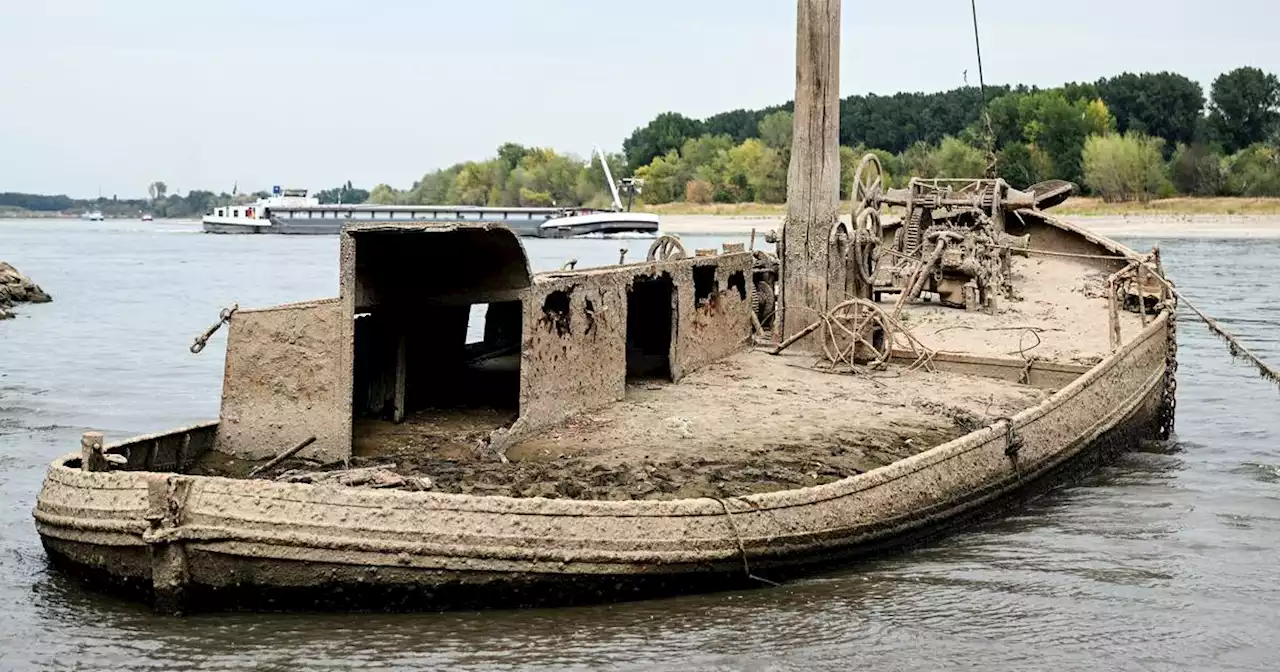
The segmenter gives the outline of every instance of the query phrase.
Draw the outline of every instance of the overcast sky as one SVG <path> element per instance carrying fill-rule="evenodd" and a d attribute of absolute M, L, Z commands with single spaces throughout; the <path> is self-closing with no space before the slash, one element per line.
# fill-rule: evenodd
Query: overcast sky
<path fill-rule="evenodd" d="M 430 169 L 490 155 L 507 140 L 586 155 L 594 142 L 616 151 L 630 131 L 667 109 L 699 118 L 725 110 L 779 103 L 791 98 L 794 87 L 794 0 L 419 0 L 415 1 L 219 0 L 207 2 L 123 0 L 0 0 L 0 191 L 141 197 L 157 178 L 175 189 L 256 190 L 275 184 L 320 189 L 350 180 L 367 188 L 380 181 L 404 188 Z M 1061 3 L 978 0 L 987 82 L 1053 85 L 1129 71 L 1173 70 L 1208 85 L 1219 72 L 1247 64 L 1280 73 L 1277 0 L 1077 0 Z M 968 0 L 844 1 L 841 94 L 942 90 L 977 81 Z"/>

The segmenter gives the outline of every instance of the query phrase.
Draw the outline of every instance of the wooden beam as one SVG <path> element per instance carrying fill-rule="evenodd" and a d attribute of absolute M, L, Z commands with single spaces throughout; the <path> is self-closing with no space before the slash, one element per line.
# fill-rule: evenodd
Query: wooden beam
<path fill-rule="evenodd" d="M 397 353 L 394 388 L 394 413 L 393 422 L 398 423 L 403 422 L 406 410 L 407 356 L 407 348 L 405 328 L 401 324 L 397 339 Z"/>
<path fill-rule="evenodd" d="M 812 323 L 828 307 L 831 284 L 829 280 L 829 233 L 839 217 L 839 90 L 840 0 L 797 0 L 796 89 L 792 154 L 788 174 L 787 211 L 783 226 L 781 319 L 783 337 L 791 337 Z M 810 338 L 796 345 L 809 350 L 818 346 L 817 339 Z"/>
<path fill-rule="evenodd" d="M 108 460 L 104 454 L 104 435 L 100 432 L 84 432 L 82 436 L 81 449 L 81 467 L 82 471 L 99 472 L 109 471 Z"/>

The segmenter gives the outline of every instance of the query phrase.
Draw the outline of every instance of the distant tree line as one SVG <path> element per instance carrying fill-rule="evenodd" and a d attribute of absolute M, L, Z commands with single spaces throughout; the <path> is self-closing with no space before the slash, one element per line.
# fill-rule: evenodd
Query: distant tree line
<path fill-rule="evenodd" d="M 151 214 L 155 217 L 182 218 L 197 218 L 221 206 L 252 203 L 270 195 L 265 191 L 227 194 L 203 190 L 191 190 L 184 197 L 178 193 L 171 193 L 165 181 L 155 181 L 147 186 L 147 199 L 120 199 L 114 196 L 91 199 L 73 199 L 64 195 L 53 196 L 8 192 L 0 194 L 0 208 L 9 207 L 33 212 L 79 214 L 98 210 L 108 217 L 137 217 L 143 214 Z M 353 187 L 349 180 L 346 184 L 315 194 L 321 203 L 365 203 L 369 198 L 369 191 Z"/>
<path fill-rule="evenodd" d="M 43 211 L 47 212 L 69 210 L 74 207 L 75 201 L 64 195 L 53 196 L 11 192 L 2 192 L 0 196 L 0 207 L 8 207 L 36 211 Z"/>
<path fill-rule="evenodd" d="M 1174 194 L 1280 196 L 1280 84 L 1275 75 L 1244 66 L 1215 78 L 1207 102 L 1199 83 L 1169 72 L 1124 75 L 1047 89 L 999 86 L 987 88 L 989 127 L 982 117 L 981 95 L 975 86 L 937 93 L 901 93 L 890 96 L 849 96 L 840 102 L 842 171 L 847 179 L 863 151 L 877 151 L 892 179 L 901 184 L 909 176 L 980 176 L 994 157 L 998 174 L 1019 188 L 1049 178 L 1068 179 L 1107 199 L 1143 199 Z M 779 203 L 784 197 L 790 137 L 780 138 L 775 129 L 789 125 L 791 103 L 757 110 L 737 110 L 698 120 L 673 112 L 663 113 L 623 141 L 629 168 L 646 181 L 646 202 L 754 200 Z"/>
<path fill-rule="evenodd" d="M 379 204 L 443 204 L 509 206 L 578 206 L 607 207 L 611 202 L 608 182 L 599 161 L 570 154 L 560 154 L 549 148 L 528 147 L 515 143 L 505 143 L 497 149 L 496 156 L 482 161 L 465 162 L 428 173 L 406 190 L 398 190 L 386 184 L 378 184 L 370 193 L 369 202 Z M 615 180 L 630 176 L 625 157 L 618 154 L 606 154 Z"/>
<path fill-rule="evenodd" d="M 1051 178 L 1071 180 L 1106 200 L 1145 199 L 1176 194 L 1197 195 L 1280 196 L 1280 79 L 1255 67 L 1242 67 L 1216 77 L 1206 98 L 1200 84 L 1174 72 L 1127 74 L 1052 88 L 988 86 L 985 113 L 978 88 L 966 87 L 943 92 L 848 96 L 840 102 L 841 190 L 845 198 L 855 165 L 865 151 L 877 152 L 892 184 L 901 186 L 910 176 L 981 176 L 994 158 L 997 173 L 1018 188 Z M 737 109 L 699 120 L 665 111 L 623 140 L 624 153 L 607 155 L 614 178 L 643 178 L 643 202 L 783 202 L 790 157 L 793 103 L 753 110 Z M 507 142 L 492 157 L 428 172 L 405 190 L 381 183 L 367 192 L 348 183 L 315 194 L 323 203 L 454 204 L 505 206 L 608 206 L 612 200 L 600 161 Z M 182 197 L 159 181 L 148 186 L 148 200 L 76 200 L 64 196 L 0 193 L 0 205 L 38 211 L 100 210 L 109 215 L 197 216 L 219 205 L 252 201 L 266 193 L 232 194 L 195 190 Z"/>

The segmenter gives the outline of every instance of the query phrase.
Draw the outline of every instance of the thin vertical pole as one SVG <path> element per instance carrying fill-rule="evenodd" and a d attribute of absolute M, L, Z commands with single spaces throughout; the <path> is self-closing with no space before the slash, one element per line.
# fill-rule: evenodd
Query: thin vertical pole
<path fill-rule="evenodd" d="M 985 80 L 981 54 L 979 32 L 976 11 L 976 0 L 971 0 L 971 11 L 972 15 L 979 77 L 980 99 L 979 121 L 984 125 L 984 141 L 988 156 L 988 163 L 985 177 L 992 178 L 996 177 L 996 158 L 994 136 L 986 106 L 987 102 L 985 94 Z"/>
<path fill-rule="evenodd" d="M 973 21 L 978 68 L 981 100 L 981 110 L 985 112 L 986 99 L 985 96 L 985 84 L 981 54 L 978 24 L 976 13 L 976 0 L 971 0 L 971 6 Z"/>

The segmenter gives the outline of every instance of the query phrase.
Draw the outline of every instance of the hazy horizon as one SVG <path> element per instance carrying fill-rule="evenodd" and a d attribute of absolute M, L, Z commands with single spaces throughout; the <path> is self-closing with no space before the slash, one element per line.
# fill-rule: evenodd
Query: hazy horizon
<path fill-rule="evenodd" d="M 136 198 L 156 179 L 176 190 L 255 191 L 277 184 L 319 190 L 350 181 L 367 189 L 382 181 L 404 189 L 430 170 L 491 155 L 506 140 L 586 156 L 593 143 L 618 152 L 625 137 L 662 111 L 676 111 L 698 119 L 723 111 L 782 103 L 793 98 L 795 2 L 655 1 L 632 6 L 571 0 L 555 3 L 370 2 L 361 4 L 280 0 L 265 8 L 247 0 L 231 0 L 208 6 L 143 0 L 102 3 L 74 0 L 24 4 L 0 0 L 0 91 L 0 191 Z M 1246 64 L 1280 72 L 1280 49 L 1264 49 L 1280 10 L 1261 0 L 1223 0 L 1206 12 L 1202 4 L 1172 0 L 1154 10 L 1135 0 L 1079 0 L 1061 17 L 1035 14 L 1015 0 L 977 0 L 987 83 L 1050 86 L 1130 72 L 1167 70 L 1184 74 L 1208 89 L 1217 74 Z M 845 1 L 842 20 L 841 95 L 946 90 L 978 82 L 968 0 L 924 0 L 903 7 Z"/>

